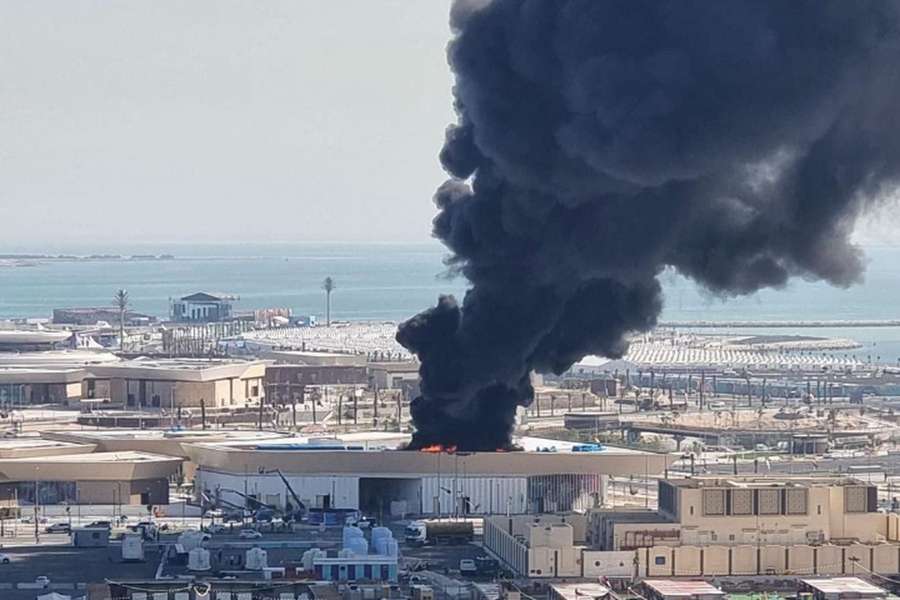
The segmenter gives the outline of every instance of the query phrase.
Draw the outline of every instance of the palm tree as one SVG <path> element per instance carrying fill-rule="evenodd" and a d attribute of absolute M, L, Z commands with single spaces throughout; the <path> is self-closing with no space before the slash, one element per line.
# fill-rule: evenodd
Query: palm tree
<path fill-rule="evenodd" d="M 125 321 L 129 300 L 128 292 L 124 289 L 119 289 L 115 294 L 113 300 L 113 305 L 118 309 L 119 315 L 119 328 L 120 348 L 124 348 L 124 337 Z"/>
<path fill-rule="evenodd" d="M 330 326 L 330 318 L 331 304 L 330 300 L 332 291 L 336 288 L 333 278 L 329 276 L 324 279 L 323 283 L 322 288 L 326 293 L 326 326 Z"/>

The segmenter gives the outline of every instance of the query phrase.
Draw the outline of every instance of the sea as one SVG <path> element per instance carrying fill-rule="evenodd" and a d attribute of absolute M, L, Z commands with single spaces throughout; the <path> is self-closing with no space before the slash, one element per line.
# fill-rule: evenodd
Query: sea
<path fill-rule="evenodd" d="M 280 243 L 227 244 L 43 245 L 39 247 L 5 247 L 0 243 L 0 254 L 62 254 L 84 256 L 93 254 L 144 255 L 174 255 L 174 260 L 134 260 L 24 261 L 21 266 L 0 266 L 0 319 L 49 317 L 55 307 L 110 306 L 116 289 L 127 289 L 133 310 L 158 316 L 168 315 L 170 300 L 198 291 L 219 292 L 237 295 L 236 309 L 291 307 L 296 315 L 324 315 L 325 300 L 321 282 L 330 275 L 336 284 L 332 297 L 332 319 L 350 320 L 400 321 L 434 304 L 440 294 L 452 293 L 461 298 L 467 286 L 465 279 L 451 274 L 445 263 L 446 249 L 436 241 L 420 243 Z M 840 289 L 821 282 L 796 279 L 782 289 L 767 289 L 749 296 L 725 298 L 714 296 L 673 271 L 662 274 L 666 305 L 661 319 L 668 321 L 779 321 L 900 319 L 900 246 L 866 246 L 867 267 L 863 283 Z M 788 334 L 851 338 L 864 345 L 851 353 L 882 364 L 900 365 L 900 327 L 854 327 L 727 330 L 733 332 Z"/>

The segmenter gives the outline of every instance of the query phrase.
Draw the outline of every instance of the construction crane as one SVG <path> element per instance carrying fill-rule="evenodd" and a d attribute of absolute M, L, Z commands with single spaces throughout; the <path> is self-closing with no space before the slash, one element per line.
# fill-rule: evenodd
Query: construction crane
<path fill-rule="evenodd" d="M 305 505 L 298 496 L 283 473 L 278 469 L 269 470 L 267 471 L 263 470 L 259 471 L 263 474 L 270 474 L 274 473 L 278 475 L 284 484 L 287 490 L 290 494 L 294 502 L 294 509 L 289 516 L 294 520 L 297 521 L 301 520 L 306 514 L 307 510 Z"/>

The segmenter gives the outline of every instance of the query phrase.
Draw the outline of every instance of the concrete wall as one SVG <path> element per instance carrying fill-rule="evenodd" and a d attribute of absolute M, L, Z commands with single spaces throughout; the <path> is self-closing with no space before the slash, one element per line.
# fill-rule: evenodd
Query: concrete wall
<path fill-rule="evenodd" d="M 784 573 L 787 565 L 787 547 L 780 545 L 767 545 L 759 547 L 759 572 L 762 574 Z"/>
<path fill-rule="evenodd" d="M 524 544 L 508 533 L 509 526 L 508 519 L 500 517 L 489 517 L 484 520 L 484 531 L 483 535 L 485 545 L 509 567 L 518 574 L 522 575 L 527 573 L 529 568 L 528 549 Z"/>
<path fill-rule="evenodd" d="M 698 547 L 686 546 L 678 547 L 673 549 L 674 567 L 674 576 L 698 576 L 702 575 L 702 549 Z"/>
<path fill-rule="evenodd" d="M 787 572 L 799 575 L 815 575 L 815 570 L 816 548 L 808 545 L 796 545 L 791 547 L 788 553 Z"/>
<path fill-rule="evenodd" d="M 731 575 L 756 575 L 758 572 L 758 552 L 756 546 L 744 545 L 739 545 L 731 548 Z"/>
<path fill-rule="evenodd" d="M 814 571 L 816 575 L 836 575 L 843 574 L 843 548 L 837 546 L 828 545 L 815 548 L 815 560 Z"/>
<path fill-rule="evenodd" d="M 854 544 L 844 548 L 844 569 L 846 574 L 859 575 L 864 575 L 871 571 L 871 566 L 872 548 L 868 545 Z"/>
<path fill-rule="evenodd" d="M 119 482 L 111 481 L 76 481 L 77 497 L 80 504 L 87 504 L 110 505 L 116 504 L 133 505 L 143 505 L 147 499 L 150 504 L 169 504 L 168 492 L 169 488 L 167 479 L 156 479 L 152 480 L 140 480 Z M 148 495 L 142 497 L 142 493 Z"/>
<path fill-rule="evenodd" d="M 582 555 L 582 577 L 590 578 L 603 576 L 610 577 L 633 577 L 636 573 L 636 551 L 593 551 L 585 550 Z"/>
<path fill-rule="evenodd" d="M 804 545 L 777 545 L 755 546 L 751 545 L 708 547 L 683 546 L 676 548 L 660 546 L 635 550 L 638 561 L 638 571 L 642 577 L 669 577 L 674 576 L 695 577 L 768 575 L 772 576 L 851 575 L 863 575 L 872 571 L 882 575 L 896 575 L 900 570 L 900 545 L 884 543 L 875 545 L 854 544 L 845 546 L 829 545 L 816 546 Z"/>
<path fill-rule="evenodd" d="M 708 576 L 723 575 L 727 575 L 730 571 L 730 548 L 723 546 L 708 546 L 702 548 L 703 568 L 703 573 Z"/>
<path fill-rule="evenodd" d="M 674 575 L 673 568 L 673 563 L 674 549 L 667 547 L 654 547 L 647 548 L 645 554 L 646 558 L 644 571 L 647 577 L 670 577 Z"/>
<path fill-rule="evenodd" d="M 893 544 L 882 544 L 872 547 L 872 570 L 878 573 L 900 573 L 900 546 Z"/>

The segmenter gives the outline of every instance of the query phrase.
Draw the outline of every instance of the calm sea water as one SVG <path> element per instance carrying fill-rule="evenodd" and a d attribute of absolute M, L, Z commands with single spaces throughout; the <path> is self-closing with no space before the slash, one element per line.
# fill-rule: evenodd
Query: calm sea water
<path fill-rule="evenodd" d="M 436 242 L 417 244 L 324 244 L 320 243 L 205 245 L 169 244 L 127 246 L 71 246 L 28 248 L 0 247 L 0 253 L 23 252 L 58 253 L 175 254 L 176 261 L 47 262 L 28 267 L 0 268 L 0 318 L 48 317 L 55 306 L 110 306 L 114 291 L 121 287 L 128 289 L 134 310 L 161 316 L 168 314 L 169 299 L 197 291 L 226 292 L 239 295 L 238 309 L 280 306 L 292 307 L 296 314 L 324 314 L 324 296 L 320 285 L 326 276 L 334 277 L 337 288 L 333 295 L 333 318 L 356 320 L 401 320 L 434 303 L 440 293 L 461 294 L 465 289 L 464 279 L 447 279 L 442 261 L 446 251 Z M 842 290 L 818 282 L 794 281 L 783 290 L 766 290 L 747 297 L 724 300 L 709 295 L 676 274 L 665 275 L 666 306 L 664 320 L 719 320 L 900 319 L 900 247 L 874 247 L 866 249 L 869 263 L 864 284 Z M 895 363 L 900 356 L 900 328 L 825 329 L 791 331 L 797 333 L 851 337 L 867 345 L 856 354 L 880 356 L 882 362 Z"/>

